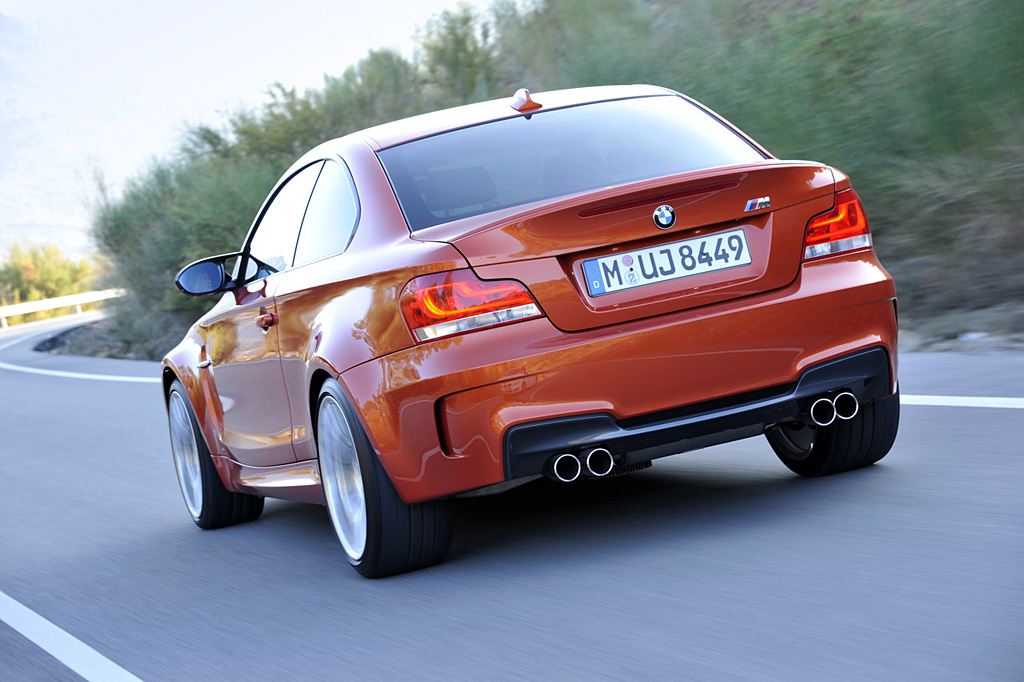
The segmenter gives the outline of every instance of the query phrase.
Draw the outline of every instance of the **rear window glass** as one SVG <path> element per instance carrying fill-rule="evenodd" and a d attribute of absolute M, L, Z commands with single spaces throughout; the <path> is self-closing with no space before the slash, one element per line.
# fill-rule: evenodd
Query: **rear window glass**
<path fill-rule="evenodd" d="M 550 198 L 708 168 L 759 161 L 765 157 L 732 130 L 685 99 L 672 95 L 611 101 L 540 112 L 452 131 L 387 148 L 378 152 L 412 231 L 455 220 Z"/>

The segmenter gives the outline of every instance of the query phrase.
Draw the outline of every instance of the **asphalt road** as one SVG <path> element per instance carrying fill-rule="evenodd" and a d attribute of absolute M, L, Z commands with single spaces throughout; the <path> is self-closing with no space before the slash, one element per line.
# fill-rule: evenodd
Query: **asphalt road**
<path fill-rule="evenodd" d="M 7 595 L 144 681 L 173 680 L 1024 680 L 1024 410 L 904 405 L 899 439 L 889 457 L 871 468 L 823 479 L 801 480 L 782 466 L 760 438 L 657 461 L 651 470 L 623 478 L 561 486 L 542 481 L 506 494 L 456 502 L 457 535 L 447 564 L 378 582 L 362 579 L 347 566 L 323 508 L 271 500 L 256 523 L 210 532 L 198 530 L 188 517 L 174 478 L 159 384 L 106 381 L 10 370 L 10 366 L 144 378 L 157 376 L 157 364 L 39 355 L 11 331 L 0 340 L 0 486 L 0 596 Z M 909 354 L 900 360 L 903 394 L 1024 397 L 1024 353 L 987 355 Z M 81 680 L 74 672 L 0 619 L 0 680 Z"/>

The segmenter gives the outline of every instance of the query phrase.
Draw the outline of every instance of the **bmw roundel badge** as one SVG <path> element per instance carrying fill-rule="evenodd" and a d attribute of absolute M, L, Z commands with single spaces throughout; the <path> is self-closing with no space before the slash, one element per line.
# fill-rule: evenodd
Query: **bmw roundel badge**
<path fill-rule="evenodd" d="M 654 211 L 653 218 L 656 225 L 661 229 L 669 229 L 675 224 L 676 216 L 674 209 L 668 205 L 661 205 Z"/>

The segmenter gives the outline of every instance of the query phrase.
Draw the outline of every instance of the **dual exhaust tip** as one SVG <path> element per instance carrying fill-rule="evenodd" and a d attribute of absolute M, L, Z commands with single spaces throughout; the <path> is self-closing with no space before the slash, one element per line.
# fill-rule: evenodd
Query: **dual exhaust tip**
<path fill-rule="evenodd" d="M 598 447 L 580 454 L 566 453 L 552 457 L 545 468 L 545 474 L 550 478 L 565 483 L 573 482 L 582 476 L 597 478 L 605 477 L 611 473 L 615 464 L 611 454 L 606 448 Z M 815 400 L 810 407 L 809 414 L 811 421 L 818 426 L 830 426 L 836 419 L 845 420 L 852 419 L 859 412 L 859 403 L 855 395 L 847 390 L 831 398 L 823 397 Z"/>
<path fill-rule="evenodd" d="M 855 395 L 848 391 L 844 391 L 833 398 L 823 397 L 816 400 L 810 407 L 809 414 L 811 421 L 818 426 L 830 426 L 836 419 L 847 420 L 851 419 L 859 412 L 859 403 Z"/>
<path fill-rule="evenodd" d="M 550 459 L 545 473 L 551 478 L 564 483 L 572 482 L 578 479 L 581 475 L 589 477 L 598 478 L 609 475 L 614 467 L 614 461 L 610 452 L 604 448 L 594 448 L 579 455 L 568 453 L 557 455 Z"/>

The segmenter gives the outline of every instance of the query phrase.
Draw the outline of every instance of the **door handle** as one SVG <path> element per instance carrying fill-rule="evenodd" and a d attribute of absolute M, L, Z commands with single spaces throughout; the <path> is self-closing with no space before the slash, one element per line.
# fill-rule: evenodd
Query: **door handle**
<path fill-rule="evenodd" d="M 278 315 L 274 313 L 269 312 L 264 308 L 260 308 L 260 314 L 255 319 L 255 324 L 260 327 L 263 332 L 266 333 L 270 327 L 278 323 Z"/>

